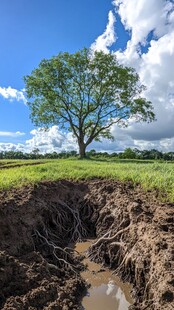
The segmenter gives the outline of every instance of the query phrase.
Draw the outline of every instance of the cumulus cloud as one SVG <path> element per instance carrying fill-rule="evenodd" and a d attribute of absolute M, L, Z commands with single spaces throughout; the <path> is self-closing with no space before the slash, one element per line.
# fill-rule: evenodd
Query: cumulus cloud
<path fill-rule="evenodd" d="M 139 124 L 131 122 L 129 126 L 123 130 L 113 125 L 112 132 L 120 148 L 123 142 L 125 148 L 129 146 L 143 148 L 149 148 L 154 147 L 162 150 L 174 150 L 174 70 L 171 69 L 174 64 L 174 2 L 171 0 L 153 0 L 149 1 L 141 0 L 114 0 L 113 4 L 115 8 L 115 14 L 119 14 L 121 20 L 124 27 L 130 34 L 130 38 L 124 51 L 119 50 L 113 51 L 120 63 L 124 65 L 134 67 L 138 72 L 141 81 L 147 88 L 143 95 L 149 100 L 152 101 L 157 120 L 156 122 L 149 124 Z M 95 42 L 95 48 L 101 48 L 99 43 L 97 47 L 98 38 Z M 102 48 L 103 52 L 107 46 L 103 46 Z M 113 28 L 111 32 L 113 36 Z"/>
<path fill-rule="evenodd" d="M 171 27 L 170 23 L 172 18 L 171 16 L 173 8 L 172 1 L 160 0 L 153 0 L 149 1 L 143 0 L 114 0 L 113 2 L 124 26 L 127 31 L 128 29 L 131 33 L 131 41 L 134 46 L 140 43 L 146 44 L 148 35 L 152 30 L 155 36 L 160 37 L 167 33 Z"/>
<path fill-rule="evenodd" d="M 15 101 L 24 101 L 22 102 L 26 103 L 26 99 L 24 93 L 24 89 L 20 90 L 18 90 L 10 86 L 6 88 L 4 87 L 0 87 L 0 95 L 5 99 L 7 99 L 11 101 L 17 100 Z"/>
<path fill-rule="evenodd" d="M 31 133 L 33 136 L 32 138 L 26 141 L 26 148 L 31 151 L 35 148 L 38 148 L 42 153 L 49 152 L 53 152 L 55 151 L 59 153 L 59 152 L 64 151 L 77 150 L 77 144 L 71 132 L 67 133 L 60 131 L 58 126 L 53 126 L 46 130 L 45 130 L 41 128 L 32 130 Z"/>
<path fill-rule="evenodd" d="M 135 130 L 136 134 L 134 137 L 134 133 L 130 133 L 130 132 L 120 128 L 115 125 L 115 126 L 112 127 L 112 133 L 115 138 L 115 140 L 113 141 L 109 141 L 105 139 L 102 140 L 102 143 L 93 141 L 89 146 L 87 150 L 94 149 L 99 152 L 106 152 L 110 153 L 115 152 L 121 152 L 125 150 L 125 148 L 137 148 L 141 150 L 148 149 L 146 150 L 157 149 L 163 152 L 174 151 L 174 137 L 170 138 L 161 138 L 157 140 L 155 138 L 145 139 L 143 141 L 142 137 L 137 136 L 137 130 L 136 132 Z"/>
<path fill-rule="evenodd" d="M 94 51 L 102 51 L 106 53 L 109 53 L 109 49 L 108 48 L 116 41 L 116 37 L 114 27 L 116 19 L 112 11 L 109 11 L 108 18 L 108 23 L 106 27 L 106 29 L 103 34 L 98 37 L 95 42 L 91 45 L 91 49 Z"/>
<path fill-rule="evenodd" d="M 6 152 L 11 151 L 19 151 L 24 152 L 26 151 L 25 146 L 26 145 L 22 144 L 18 143 L 19 144 L 11 143 L 0 143 L 0 152 L 3 152 L 1 151 L 5 152 L 8 151 Z"/>

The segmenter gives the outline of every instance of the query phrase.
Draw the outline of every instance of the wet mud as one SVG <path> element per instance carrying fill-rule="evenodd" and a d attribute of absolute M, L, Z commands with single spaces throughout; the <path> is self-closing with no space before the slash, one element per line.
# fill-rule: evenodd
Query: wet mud
<path fill-rule="evenodd" d="M 83 263 L 88 267 L 83 271 L 81 273 L 82 278 L 88 283 L 89 283 L 89 287 L 82 301 L 82 306 L 81 310 L 107 310 L 105 309 L 114 310 L 128 310 L 129 305 L 133 303 L 130 293 L 131 289 L 131 284 L 121 282 L 118 276 L 112 274 L 112 271 L 107 268 L 101 268 L 101 265 L 94 262 L 90 260 L 87 256 L 87 252 L 93 241 L 91 240 L 87 240 L 83 242 L 76 243 L 75 248 L 78 252 L 84 255 Z"/>
<path fill-rule="evenodd" d="M 71 182 L 63 180 L 58 182 L 45 182 L 35 185 L 0 193 L 0 309 L 18 310 L 51 309 L 75 310 L 81 308 L 81 300 L 87 289 L 87 284 L 80 274 L 83 269 L 82 256 L 72 249 L 68 244 L 88 238 L 96 238 L 88 253 L 90 259 L 108 267 L 123 280 L 132 284 L 132 294 L 134 302 L 128 309 L 135 310 L 169 310 L 174 308 L 174 203 L 160 203 L 156 192 L 150 192 L 144 193 L 140 187 L 134 188 L 130 182 L 126 184 L 109 180 L 93 180 L 86 182 Z"/>

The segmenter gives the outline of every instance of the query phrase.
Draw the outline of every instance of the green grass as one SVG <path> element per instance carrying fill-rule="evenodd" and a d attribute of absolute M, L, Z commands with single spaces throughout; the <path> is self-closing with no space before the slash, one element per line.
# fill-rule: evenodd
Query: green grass
<path fill-rule="evenodd" d="M 83 161 L 75 159 L 62 159 L 60 160 L 43 160 L 41 164 L 28 166 L 24 166 L 25 163 L 33 163 L 38 161 L 20 161 L 21 166 L 5 169 L 0 169 L 0 190 L 9 189 L 13 187 L 19 187 L 31 183 L 37 183 L 43 180 L 48 180 L 53 181 L 63 179 L 75 180 L 95 178 L 99 178 L 116 179 L 124 181 L 130 180 L 135 184 L 141 184 L 144 189 L 158 189 L 163 194 L 167 194 L 167 196 L 170 201 L 174 201 L 174 164 L 170 163 L 154 163 L 152 162 L 146 163 L 135 161 L 117 161 L 83 160 Z"/>

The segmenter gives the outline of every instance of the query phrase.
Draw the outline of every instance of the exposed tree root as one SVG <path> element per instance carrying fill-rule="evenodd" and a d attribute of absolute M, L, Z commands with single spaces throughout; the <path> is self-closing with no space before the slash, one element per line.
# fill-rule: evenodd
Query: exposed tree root
<path fill-rule="evenodd" d="M 33 234 L 33 238 L 34 250 L 38 250 L 45 257 L 50 261 L 52 265 L 56 266 L 60 271 L 65 270 L 72 272 L 75 274 L 81 269 L 83 268 L 80 262 L 80 257 L 79 253 L 72 248 L 67 247 L 67 241 L 70 243 L 78 242 L 87 237 L 89 233 L 86 228 L 84 223 L 88 220 L 89 216 L 91 216 L 91 210 L 88 206 L 82 220 L 81 209 L 76 206 L 75 207 L 71 206 L 71 207 L 66 203 L 60 200 L 59 200 L 57 204 L 51 204 L 49 208 L 50 214 L 51 215 L 47 218 L 46 222 L 42 223 L 42 226 L 35 230 Z M 65 239 L 61 239 L 63 235 Z"/>
<path fill-rule="evenodd" d="M 93 248 L 99 246 L 101 245 L 99 244 L 106 242 L 110 243 L 115 241 L 119 235 L 120 235 L 127 231 L 130 227 L 128 225 L 127 227 L 121 230 L 120 230 L 115 234 L 111 237 L 107 238 L 108 237 L 106 236 L 111 234 L 111 231 L 108 232 L 94 243 L 92 246 Z"/>
<path fill-rule="evenodd" d="M 77 259 L 75 262 L 75 259 L 69 251 L 68 248 L 66 248 L 64 249 L 59 246 L 55 245 L 52 241 L 48 241 L 48 239 L 41 234 L 37 229 L 35 232 L 35 234 L 39 240 L 44 240 L 45 242 L 45 244 L 42 243 L 43 246 L 47 245 L 48 249 L 48 253 L 52 253 L 54 265 L 56 265 L 60 271 L 63 269 L 71 270 L 73 273 L 77 274 L 77 272 L 79 269 L 79 262 L 77 265 Z M 74 263 L 73 261 L 74 259 Z M 76 266 L 75 264 L 76 262 Z M 72 250 L 73 252 L 73 249 Z"/>
<path fill-rule="evenodd" d="M 67 203 L 64 202 L 59 200 L 59 201 L 58 205 L 51 205 L 51 209 L 53 209 L 54 215 L 52 215 L 52 223 L 57 227 L 57 231 L 59 231 L 61 235 L 65 235 L 65 238 L 69 238 L 70 243 L 71 242 L 80 241 L 88 236 L 88 232 L 84 224 L 87 219 L 89 218 L 90 214 L 85 215 L 82 221 L 82 217 L 80 214 L 82 210 L 78 208 L 73 208 L 73 206 L 70 207 Z M 56 238 L 60 238 L 57 235 Z"/>

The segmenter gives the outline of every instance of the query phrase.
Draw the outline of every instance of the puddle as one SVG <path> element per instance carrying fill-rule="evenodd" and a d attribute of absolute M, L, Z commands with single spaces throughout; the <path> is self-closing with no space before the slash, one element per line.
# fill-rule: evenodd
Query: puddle
<path fill-rule="evenodd" d="M 121 282 L 117 276 L 113 275 L 111 271 L 107 270 L 101 270 L 101 265 L 90 261 L 87 257 L 83 261 L 83 263 L 88 265 L 88 269 L 80 274 L 91 286 L 88 290 L 86 295 L 83 299 L 82 304 L 82 310 L 127 310 L 129 306 L 133 303 L 133 301 L 130 295 L 130 291 L 131 287 L 129 284 Z M 75 249 L 80 253 L 85 255 L 85 251 L 90 247 L 92 241 L 85 241 L 87 242 L 77 243 Z"/>

